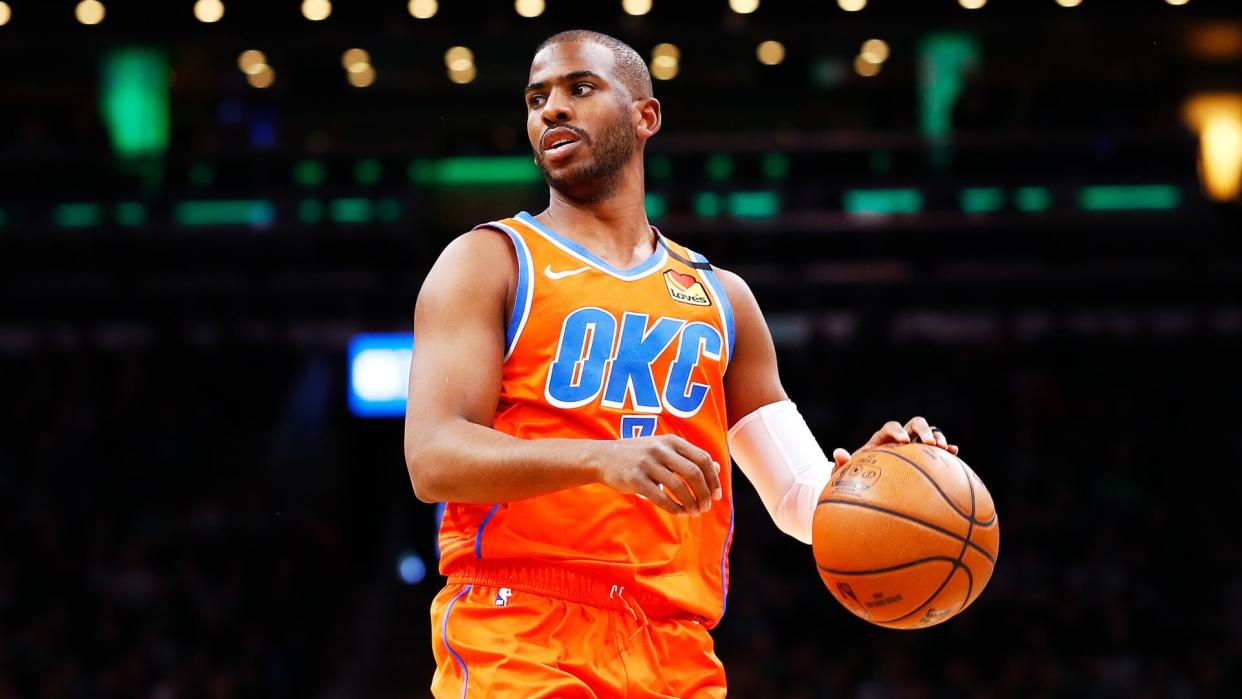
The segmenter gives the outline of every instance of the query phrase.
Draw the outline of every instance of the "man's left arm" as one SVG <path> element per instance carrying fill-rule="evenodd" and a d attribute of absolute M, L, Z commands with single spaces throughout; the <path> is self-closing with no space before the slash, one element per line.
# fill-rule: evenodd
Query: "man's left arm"
<path fill-rule="evenodd" d="M 736 274 L 717 268 L 718 275 L 733 310 L 736 335 L 734 348 L 724 379 L 729 425 L 729 446 L 733 458 L 758 491 L 770 515 L 781 530 L 805 543 L 810 543 L 814 509 L 835 465 L 842 465 L 852 457 L 845 448 L 833 449 L 833 460 L 829 461 L 781 384 L 773 341 L 755 297 L 743 280 Z M 913 437 L 926 444 L 939 446 L 956 455 L 958 446 L 949 444 L 942 432 L 931 427 L 923 417 L 914 417 L 904 425 L 895 421 L 886 422 L 861 448 L 865 449 L 891 443 L 909 443 Z"/>

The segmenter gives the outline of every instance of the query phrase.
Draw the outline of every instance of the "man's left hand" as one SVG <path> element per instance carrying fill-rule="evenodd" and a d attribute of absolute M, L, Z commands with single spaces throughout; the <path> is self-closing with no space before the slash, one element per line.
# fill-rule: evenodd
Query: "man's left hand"
<path fill-rule="evenodd" d="M 959 450 L 958 446 L 948 442 L 945 434 L 936 427 L 930 425 L 925 418 L 917 416 L 910 419 L 904 426 L 896 421 L 890 421 L 883 425 L 860 450 L 877 447 L 887 444 L 907 444 L 916 439 L 920 442 L 947 450 L 950 454 L 957 455 Z M 838 467 L 849 461 L 852 456 L 850 452 L 842 448 L 836 448 L 833 452 L 834 461 Z"/>

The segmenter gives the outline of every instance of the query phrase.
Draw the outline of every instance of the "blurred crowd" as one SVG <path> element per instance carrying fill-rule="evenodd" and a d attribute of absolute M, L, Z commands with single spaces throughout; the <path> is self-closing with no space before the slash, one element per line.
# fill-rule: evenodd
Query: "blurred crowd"
<path fill-rule="evenodd" d="M 423 696 L 433 667 L 425 603 L 441 582 L 433 572 L 420 586 L 400 583 L 389 557 L 390 521 L 375 512 L 398 511 L 402 536 L 416 549 L 431 542 L 431 513 L 403 485 L 399 421 L 359 425 L 343 408 L 343 358 L 300 350 L 226 345 L 209 350 L 163 346 L 127 351 L 75 349 L 0 356 L 6 386 L 0 402 L 0 697 L 208 697 Z M 978 601 L 959 617 L 931 630 L 901 632 L 870 627 L 833 602 L 816 574 L 810 549 L 778 533 L 749 486 L 739 485 L 728 612 L 715 634 L 734 697 L 1225 697 L 1242 695 L 1242 570 L 1230 516 L 1242 447 L 1232 432 L 1242 421 L 1233 359 L 1240 348 L 1229 338 L 1189 336 L 1176 341 L 1062 342 L 1010 347 L 809 347 L 781 353 L 789 390 L 827 447 L 855 447 L 886 419 L 924 414 L 944 429 L 990 488 L 999 509 L 1002 538 L 996 574 Z M 366 662 L 366 625 L 377 618 L 404 631 L 381 644 L 396 669 L 359 680 L 358 669 L 390 667 Z M 366 589 L 388 588 L 392 610 L 366 614 Z"/>

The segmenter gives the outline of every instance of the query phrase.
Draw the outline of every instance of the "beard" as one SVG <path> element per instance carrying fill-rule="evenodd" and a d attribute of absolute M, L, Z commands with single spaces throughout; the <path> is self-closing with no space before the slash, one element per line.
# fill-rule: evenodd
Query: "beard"
<path fill-rule="evenodd" d="M 597 202 L 608 198 L 615 190 L 619 182 L 623 168 L 635 151 L 636 141 L 628 115 L 623 113 L 613 122 L 599 129 L 597 138 L 593 138 L 581 129 L 573 129 L 590 149 L 593 156 L 590 161 L 569 164 L 555 172 L 549 171 L 541 150 L 536 150 L 536 162 L 549 186 L 569 200 L 587 203 Z"/>

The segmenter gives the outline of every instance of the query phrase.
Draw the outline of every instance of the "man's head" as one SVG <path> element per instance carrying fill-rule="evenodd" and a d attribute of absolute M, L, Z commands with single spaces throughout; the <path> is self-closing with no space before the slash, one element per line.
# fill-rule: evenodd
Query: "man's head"
<path fill-rule="evenodd" d="M 570 200 L 590 202 L 607 198 L 616 188 L 626 167 L 640 157 L 643 143 L 660 128 L 660 105 L 652 96 L 651 78 L 645 63 L 632 48 L 611 36 L 584 30 L 572 30 L 554 35 L 539 45 L 532 62 L 525 98 L 528 112 L 527 129 L 536 160 L 550 186 Z"/>

